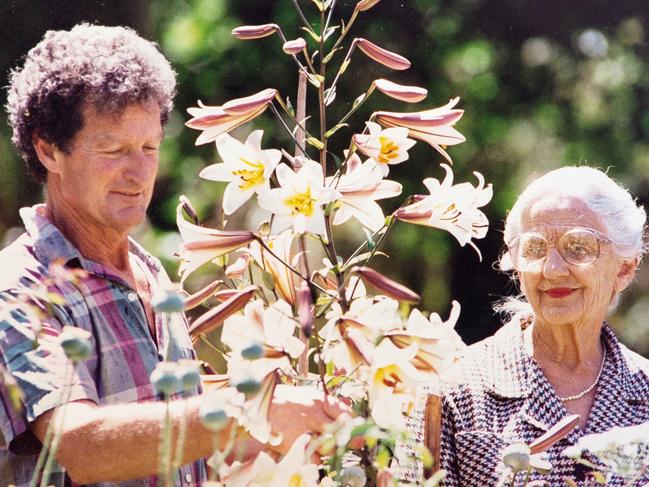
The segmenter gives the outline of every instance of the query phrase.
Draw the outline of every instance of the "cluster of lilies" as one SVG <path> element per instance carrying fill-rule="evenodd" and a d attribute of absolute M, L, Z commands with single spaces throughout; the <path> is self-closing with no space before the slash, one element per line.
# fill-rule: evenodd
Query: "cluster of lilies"
<path fill-rule="evenodd" d="M 218 278 L 198 291 L 185 297 L 185 309 L 195 308 L 210 299 L 217 303 L 190 324 L 193 340 L 210 341 L 210 334 L 218 327 L 228 372 L 205 377 L 205 384 L 218 395 L 210 404 L 236 420 L 259 442 L 278 442 L 267 420 L 270 399 L 286 388 L 316 389 L 337 396 L 353 406 L 359 417 L 335 424 L 329 439 L 301 437 L 279 464 L 263 452 L 250 464 L 217 465 L 221 483 L 228 485 L 338 485 L 349 468 L 374 468 L 369 482 L 390 480 L 388 450 L 382 447 L 404 431 L 405 413 L 413 408 L 421 384 L 435 385 L 465 345 L 453 329 L 461 308 L 455 301 L 448 320 L 409 307 L 421 300 L 415 292 L 368 266 L 397 220 L 449 231 L 463 246 L 485 236 L 489 221 L 480 209 L 492 199 L 492 189 L 477 172 L 477 186 L 467 183 L 454 184 L 451 159 L 445 149 L 466 140 L 454 126 L 462 116 L 458 97 L 440 107 L 414 112 L 374 112 L 360 133 L 352 134 L 341 163 L 334 164 L 327 149 L 328 140 L 345 127 L 352 114 L 376 91 L 409 104 L 426 99 L 427 90 L 377 78 L 356 100 L 350 112 L 333 126 L 322 124 L 315 135 L 306 130 L 306 117 L 297 115 L 274 87 L 216 106 L 200 105 L 187 110 L 192 117 L 186 125 L 201 132 L 195 144 L 215 143 L 221 161 L 202 170 L 199 177 L 226 184 L 222 204 L 223 214 L 232 215 L 252 198 L 269 219 L 254 231 L 203 227 L 188 199 L 182 198 L 177 210 L 177 223 L 183 240 L 179 250 L 181 284 L 186 288 L 188 276 L 206 263 L 217 263 Z M 344 73 L 356 48 L 372 60 L 397 71 L 409 68 L 408 59 L 362 38 L 354 38 L 332 82 L 327 84 L 326 69 L 357 16 L 380 2 L 361 0 L 326 55 L 326 42 L 338 29 L 329 26 L 335 1 L 313 1 L 322 14 L 322 29 L 318 34 L 307 21 L 304 28 L 319 48 L 311 55 L 304 38 L 288 40 L 277 23 L 237 27 L 232 34 L 243 41 L 280 35 L 285 53 L 294 59 L 305 80 L 317 90 L 320 114 L 336 99 L 336 82 Z M 387 217 L 377 201 L 401 195 L 402 185 L 387 177 L 410 158 L 408 152 L 418 140 L 426 142 L 444 157 L 444 180 L 429 177 L 422 181 L 430 194 L 412 195 Z M 240 141 L 229 133 L 270 109 L 295 141 L 295 155 L 277 148 L 262 148 L 263 130 L 256 130 Z M 348 257 L 336 253 L 333 228 L 355 218 L 363 232 L 362 244 Z M 352 436 L 361 434 L 369 440 L 353 465 L 340 469 Z M 318 466 L 311 464 L 312 453 L 328 441 L 332 444 L 325 480 L 319 480 Z M 319 243 L 324 255 L 316 260 L 314 250 Z"/>

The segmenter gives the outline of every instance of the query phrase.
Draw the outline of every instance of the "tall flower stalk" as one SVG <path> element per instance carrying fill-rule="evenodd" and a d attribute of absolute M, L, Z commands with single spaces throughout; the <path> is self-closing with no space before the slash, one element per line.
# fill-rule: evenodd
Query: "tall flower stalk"
<path fill-rule="evenodd" d="M 431 194 L 410 196 L 393 215 L 385 215 L 378 201 L 400 195 L 403 187 L 394 179 L 409 163 L 409 151 L 420 139 L 428 143 L 450 163 L 445 147 L 465 141 L 455 126 L 463 114 L 457 98 L 442 107 L 405 113 L 378 111 L 364 124 L 353 116 L 374 92 L 408 103 L 423 102 L 428 90 L 382 78 L 373 81 L 340 120 L 332 120 L 328 110 L 337 100 L 336 88 L 352 61 L 369 61 L 398 72 L 410 68 L 409 59 L 364 37 L 352 38 L 352 26 L 369 10 L 380 4 L 379 0 L 359 0 L 348 20 L 336 26 L 336 0 L 313 0 L 320 21 L 311 25 L 298 2 L 293 1 L 307 38 L 286 38 L 286 27 L 275 23 L 237 27 L 231 33 L 240 40 L 266 42 L 278 35 L 282 42 L 281 56 L 288 55 L 297 68 L 299 82 L 297 112 L 293 112 L 278 86 L 217 105 L 191 108 L 188 127 L 202 131 L 196 144 L 215 142 L 221 161 L 203 170 L 199 177 L 227 184 L 222 207 L 227 216 L 255 203 L 269 215 L 267 221 L 255 230 L 209 228 L 178 218 L 185 242 L 181 248 L 183 283 L 191 282 L 191 273 L 217 259 L 220 265 L 212 268 L 214 285 L 187 298 L 188 302 L 206 302 L 209 309 L 192 323 L 190 330 L 224 356 L 231 419 L 261 442 L 274 442 L 274 434 L 267 420 L 267 407 L 276 387 L 315 387 L 346 400 L 359 416 L 352 431 L 342 424 L 311 444 L 336 446 L 328 464 L 320 465 L 332 486 L 362 477 L 368 485 L 388 485 L 395 480 L 388 471 L 394 442 L 403 428 L 405 415 L 416 402 L 419 383 L 435 384 L 464 346 L 453 329 L 459 308 L 445 324 L 435 313 L 429 319 L 416 309 L 408 312 L 420 297 L 413 291 L 370 266 L 397 221 L 424 225 L 451 232 L 463 246 L 484 237 L 488 224 L 480 208 L 491 200 L 491 188 L 477 172 L 478 187 L 465 183 L 454 184 L 451 165 L 441 165 L 447 176 L 441 184 L 432 176 L 423 181 Z M 262 456 L 247 465 L 228 464 L 220 454 L 218 479 L 226 485 L 277 485 L 277 476 L 260 477 L 258 468 L 309 462 L 303 446 L 296 447 L 279 465 Z M 265 113 L 273 114 L 294 143 L 294 148 L 270 148 L 261 143 L 261 131 L 254 131 L 242 142 L 228 133 Z M 337 227 L 354 221 L 362 231 L 356 252 L 342 256 L 336 243 Z M 349 141 L 342 157 L 332 157 L 329 141 L 346 133 Z M 298 473 L 289 481 L 303 485 L 316 485 L 311 468 Z M 352 450 L 350 437 L 367 437 L 361 450 Z M 308 89 L 314 91 L 315 107 L 310 111 L 306 102 Z M 221 344 L 215 344 L 210 333 L 221 327 Z M 209 302 L 229 293 L 226 302 Z M 349 136 L 352 122 L 361 129 Z"/>

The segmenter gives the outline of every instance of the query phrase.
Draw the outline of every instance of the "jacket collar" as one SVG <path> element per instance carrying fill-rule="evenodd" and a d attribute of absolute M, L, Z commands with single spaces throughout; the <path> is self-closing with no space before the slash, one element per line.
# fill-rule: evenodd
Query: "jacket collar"
<path fill-rule="evenodd" d="M 567 415 L 567 411 L 538 365 L 525 351 L 522 332 L 530 322 L 517 318 L 506 325 L 493 336 L 493 346 L 488 348 L 487 364 L 492 364 L 486 372 L 487 376 L 486 389 L 489 394 L 501 399 L 517 399 L 526 401 L 520 410 L 523 419 L 538 428 L 546 431 L 557 421 Z M 640 363 L 643 359 L 620 343 L 610 326 L 605 322 L 602 328 L 602 338 L 607 354 L 607 358 L 599 386 L 603 392 L 598 394 L 592 409 L 589 423 L 599 414 L 598 405 L 603 400 L 616 402 L 624 411 L 632 404 L 649 404 L 649 378 L 645 365 L 644 371 Z M 613 405 L 603 405 L 605 410 Z M 602 394 L 607 398 L 601 399 Z"/>

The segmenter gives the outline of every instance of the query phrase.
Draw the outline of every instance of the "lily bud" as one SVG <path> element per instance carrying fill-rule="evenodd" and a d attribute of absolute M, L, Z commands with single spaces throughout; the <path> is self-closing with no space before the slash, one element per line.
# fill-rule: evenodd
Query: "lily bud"
<path fill-rule="evenodd" d="M 199 335 L 207 333 L 215 329 L 223 324 L 224 320 L 244 307 L 246 303 L 250 300 L 257 290 L 257 286 L 250 286 L 241 290 L 226 301 L 217 306 L 201 316 L 193 322 L 189 329 L 189 333 L 193 338 Z"/>
<path fill-rule="evenodd" d="M 185 392 L 191 391 L 197 388 L 201 382 L 198 363 L 197 361 L 189 360 L 180 360 L 178 363 L 175 373 L 180 385 L 180 389 Z"/>
<path fill-rule="evenodd" d="M 422 87 L 401 85 L 385 79 L 378 79 L 374 81 L 375 87 L 385 94 L 395 99 L 406 102 L 415 103 L 421 101 L 426 98 L 428 91 Z"/>
<path fill-rule="evenodd" d="M 190 201 L 185 195 L 180 195 L 179 199 L 181 207 L 190 218 L 194 224 L 199 225 L 199 220 L 198 215 L 196 211 Z"/>
<path fill-rule="evenodd" d="M 304 38 L 300 37 L 293 40 L 288 41 L 283 44 L 283 51 L 287 54 L 291 55 L 295 55 L 303 51 L 306 47 L 306 42 Z"/>
<path fill-rule="evenodd" d="M 550 447 L 568 435 L 578 424 L 580 419 L 580 415 L 573 414 L 564 418 L 557 423 L 545 433 L 530 443 L 530 449 L 532 454 L 534 454 L 545 451 Z"/>
<path fill-rule="evenodd" d="M 417 303 L 422 299 L 419 295 L 403 285 L 386 277 L 375 270 L 368 267 L 356 267 L 352 269 L 352 273 L 358 274 L 364 282 L 371 285 L 388 296 L 397 300 L 412 303 Z"/>
<path fill-rule="evenodd" d="M 530 449 L 525 443 L 514 443 L 506 448 L 503 453 L 502 460 L 505 465 L 511 469 L 514 473 L 528 470 L 530 463 L 530 456 L 531 454 Z"/>
<path fill-rule="evenodd" d="M 366 485 L 366 476 L 364 471 L 359 465 L 354 465 L 343 468 L 340 475 L 340 479 L 341 485 L 349 487 L 362 487 Z"/>
<path fill-rule="evenodd" d="M 225 274 L 227 277 L 232 279 L 239 278 L 243 275 L 248 268 L 249 261 L 251 257 L 248 253 L 243 253 L 236 259 L 234 263 L 228 266 L 225 271 Z"/>
<path fill-rule="evenodd" d="M 313 316 L 311 308 L 312 306 L 312 296 L 308 284 L 303 280 L 297 294 L 298 314 L 299 320 L 302 331 L 307 338 L 311 336 L 313 325 Z"/>
<path fill-rule="evenodd" d="M 180 383 L 176 374 L 176 364 L 168 362 L 159 362 L 151 374 L 150 381 L 157 394 L 161 394 L 168 397 L 178 391 Z"/>
<path fill-rule="evenodd" d="M 65 326 L 59 336 L 59 343 L 67 357 L 74 362 L 84 361 L 91 353 L 91 347 L 90 340 L 91 334 L 86 330 L 72 326 Z"/>
<path fill-rule="evenodd" d="M 232 35 L 241 40 L 250 40 L 263 38 L 273 34 L 279 30 L 279 25 L 270 22 L 269 24 L 242 26 L 236 28 L 231 31 Z"/>
<path fill-rule="evenodd" d="M 356 38 L 353 42 L 362 52 L 375 61 L 389 68 L 397 70 L 403 70 L 408 69 L 411 65 L 410 61 L 404 57 L 398 54 L 385 49 L 363 38 Z"/>
<path fill-rule="evenodd" d="M 185 309 L 188 310 L 195 308 L 214 295 L 215 291 L 223 284 L 223 280 L 215 280 L 207 286 L 198 291 L 197 292 L 186 297 L 184 301 Z"/>
<path fill-rule="evenodd" d="M 155 312 L 162 313 L 180 313 L 184 311 L 185 307 L 185 302 L 183 298 L 179 293 L 172 291 L 164 291 L 155 294 L 152 299 L 152 305 Z"/>
<path fill-rule="evenodd" d="M 245 97 L 229 101 L 222 106 L 223 110 L 228 114 L 233 115 L 242 115 L 266 106 L 273 100 L 278 93 L 276 89 L 271 88 L 267 88 L 255 94 Z"/>
<path fill-rule="evenodd" d="M 357 4 L 355 8 L 356 10 L 361 11 L 366 11 L 370 9 L 377 4 L 381 0 L 362 0 L 357 3 Z"/>

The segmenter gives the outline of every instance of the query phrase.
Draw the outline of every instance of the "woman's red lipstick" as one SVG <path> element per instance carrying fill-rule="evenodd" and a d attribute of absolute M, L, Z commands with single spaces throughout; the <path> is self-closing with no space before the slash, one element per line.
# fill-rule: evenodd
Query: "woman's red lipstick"
<path fill-rule="evenodd" d="M 569 295 L 575 290 L 571 288 L 551 288 L 553 289 L 549 289 L 545 292 L 553 298 L 561 298 Z"/>

